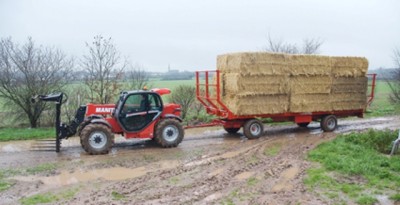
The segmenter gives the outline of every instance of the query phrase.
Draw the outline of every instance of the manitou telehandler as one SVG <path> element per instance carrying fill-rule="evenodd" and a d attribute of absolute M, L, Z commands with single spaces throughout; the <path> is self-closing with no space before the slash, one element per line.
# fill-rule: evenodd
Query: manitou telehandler
<path fill-rule="evenodd" d="M 121 93 L 117 104 L 89 104 L 79 107 L 74 118 L 69 125 L 60 122 L 61 106 L 63 102 L 64 93 L 60 93 L 36 96 L 34 99 L 38 99 L 42 101 L 56 103 L 56 120 L 55 124 L 56 130 L 56 152 L 60 152 L 61 140 L 77 134 L 80 138 L 81 146 L 87 153 L 95 155 L 108 153 L 114 144 L 114 134 L 120 134 L 127 139 L 134 138 L 152 139 L 155 142 L 163 147 L 176 147 L 182 140 L 184 136 L 184 131 L 181 124 L 182 120 L 180 117 L 181 107 L 177 104 L 163 104 L 161 96 L 162 95 L 171 93 L 169 89 L 163 88 L 164 89 L 141 90 L 125 92 Z"/>

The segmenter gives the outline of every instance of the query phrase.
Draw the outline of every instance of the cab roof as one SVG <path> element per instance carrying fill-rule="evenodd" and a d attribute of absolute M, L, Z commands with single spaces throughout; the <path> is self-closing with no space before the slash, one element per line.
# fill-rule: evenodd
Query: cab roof
<path fill-rule="evenodd" d="M 160 95 L 161 96 L 166 94 L 170 94 L 171 92 L 171 90 L 167 88 L 154 88 L 150 90 L 134 90 L 126 92 L 127 94 L 140 93 L 144 93 L 142 94 L 149 93 L 156 93 Z"/>

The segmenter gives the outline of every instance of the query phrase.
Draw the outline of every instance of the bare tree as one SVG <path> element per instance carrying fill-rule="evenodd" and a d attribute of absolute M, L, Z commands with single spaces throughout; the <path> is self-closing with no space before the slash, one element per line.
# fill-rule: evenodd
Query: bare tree
<path fill-rule="evenodd" d="M 268 38 L 267 39 L 268 41 L 264 51 L 281 53 L 296 54 L 316 54 L 320 53 L 320 47 L 321 47 L 323 43 L 320 39 L 312 38 L 307 38 L 303 40 L 303 43 L 301 47 L 296 44 L 284 42 L 282 39 L 277 40 L 272 38 L 270 34 L 268 34 Z"/>
<path fill-rule="evenodd" d="M 138 90 L 143 89 L 145 86 L 150 87 L 151 85 L 149 82 L 149 73 L 145 71 L 145 70 L 142 65 L 137 64 L 134 66 L 130 68 L 128 76 L 129 86 L 130 86 L 129 89 Z"/>
<path fill-rule="evenodd" d="M 112 38 L 105 39 L 100 34 L 94 37 L 92 44 L 86 43 L 89 53 L 82 58 L 81 63 L 82 68 L 87 72 L 85 79 L 85 84 L 88 86 L 90 94 L 91 102 L 104 104 L 112 102 L 113 97 L 117 96 L 119 92 L 122 85 L 120 82 L 123 76 L 123 71 L 127 64 L 126 61 L 121 59 L 120 55 L 111 39 Z"/>
<path fill-rule="evenodd" d="M 395 68 L 391 74 L 391 80 L 386 80 L 388 85 L 389 85 L 391 92 L 389 96 L 389 100 L 394 104 L 400 104 L 400 48 L 395 48 L 393 51 L 393 57 Z"/>
<path fill-rule="evenodd" d="M 172 91 L 171 95 L 169 97 L 169 101 L 173 103 L 180 104 L 181 106 L 181 115 L 184 120 L 189 110 L 195 100 L 196 93 L 196 89 L 194 86 L 186 85 L 180 85 Z"/>
<path fill-rule="evenodd" d="M 70 89 L 63 94 L 65 94 L 67 99 L 63 105 L 62 107 L 62 111 L 64 119 L 68 122 L 72 121 L 74 118 L 77 110 L 81 105 L 85 105 L 88 101 L 89 97 L 89 93 L 87 87 L 84 86 L 86 85 L 79 84 L 78 85 L 71 85 L 71 87 L 73 86 L 73 89 Z"/>
<path fill-rule="evenodd" d="M 60 91 L 66 84 L 69 80 L 70 73 L 73 67 L 73 62 L 72 58 L 67 58 L 65 54 L 59 50 L 54 48 L 39 46 L 36 45 L 30 36 L 25 44 L 19 45 L 13 42 L 11 38 L 5 38 L 0 40 L 0 97 L 6 100 L 6 105 L 13 110 L 19 109 L 28 117 L 31 128 L 37 128 L 39 118 L 45 108 L 45 104 L 40 102 L 38 103 L 31 103 L 31 97 L 40 94 L 47 94 L 53 91 Z"/>

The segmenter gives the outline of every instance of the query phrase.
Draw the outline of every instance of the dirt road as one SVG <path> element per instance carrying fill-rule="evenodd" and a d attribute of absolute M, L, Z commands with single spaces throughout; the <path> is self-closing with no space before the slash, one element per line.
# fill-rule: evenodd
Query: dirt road
<path fill-rule="evenodd" d="M 332 133 L 323 133 L 316 122 L 305 128 L 300 128 L 295 125 L 265 125 L 265 135 L 258 140 L 247 140 L 240 131 L 234 135 L 227 134 L 220 128 L 206 128 L 186 130 L 184 141 L 177 148 L 163 149 L 144 141 L 128 141 L 117 137 L 117 143 L 109 155 L 95 156 L 87 155 L 81 148 L 77 138 L 72 138 L 63 142 L 62 153 L 28 151 L 34 142 L 29 141 L 0 143 L 0 169 L 17 169 L 22 170 L 33 169 L 41 164 L 52 165 L 54 169 L 35 172 L 24 172 L 7 179 L 15 184 L 11 188 L 0 193 L 0 203 L 5 204 L 16 204 L 21 198 L 39 194 L 52 194 L 59 197 L 55 203 L 68 204 L 261 204 L 330 204 L 329 200 L 307 189 L 303 184 L 306 169 L 311 165 L 305 159 L 306 153 L 320 143 L 335 138 L 336 134 L 362 131 L 369 128 L 380 129 L 400 129 L 400 116 L 379 118 L 340 120 L 338 129 Z"/>

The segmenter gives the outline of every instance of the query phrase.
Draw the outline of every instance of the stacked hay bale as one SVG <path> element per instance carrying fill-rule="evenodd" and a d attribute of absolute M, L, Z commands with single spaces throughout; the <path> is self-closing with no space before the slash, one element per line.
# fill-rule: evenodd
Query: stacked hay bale
<path fill-rule="evenodd" d="M 367 79 L 365 75 L 367 71 L 368 63 L 365 58 L 335 57 L 308 55 L 293 55 L 273 53 L 258 52 L 254 53 L 236 53 L 217 56 L 217 67 L 221 73 L 222 95 L 222 100 L 233 113 L 239 115 L 271 114 L 275 114 L 287 112 L 311 112 L 341 110 L 363 109 L 366 105 L 366 97 Z"/>

